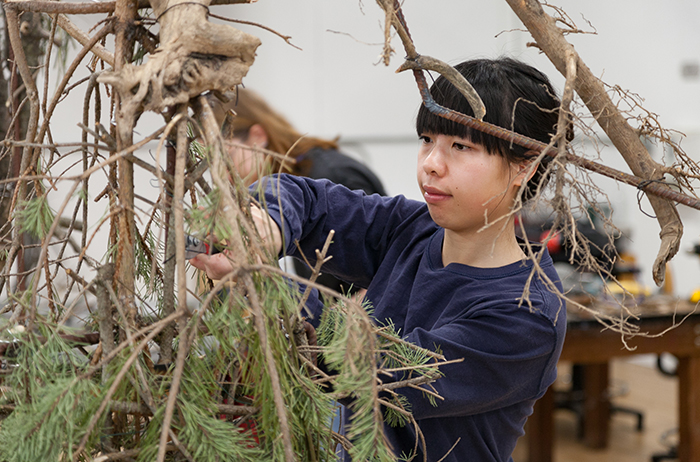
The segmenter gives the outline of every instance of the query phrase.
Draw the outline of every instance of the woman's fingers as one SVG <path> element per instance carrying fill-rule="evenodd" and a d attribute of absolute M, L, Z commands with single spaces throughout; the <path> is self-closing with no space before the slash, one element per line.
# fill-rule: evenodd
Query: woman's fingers
<path fill-rule="evenodd" d="M 224 253 L 214 255 L 200 254 L 189 260 L 190 264 L 196 268 L 206 272 L 207 276 L 212 279 L 217 280 L 222 278 L 232 271 L 233 267 L 230 261 Z"/>

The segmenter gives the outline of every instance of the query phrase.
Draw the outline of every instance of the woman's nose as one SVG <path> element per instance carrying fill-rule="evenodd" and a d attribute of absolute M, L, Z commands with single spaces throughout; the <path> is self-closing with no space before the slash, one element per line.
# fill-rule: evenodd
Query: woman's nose
<path fill-rule="evenodd" d="M 441 146 L 435 145 L 427 155 L 424 159 L 423 164 L 423 168 L 426 173 L 431 174 L 435 174 L 439 176 L 443 175 L 445 170 L 444 157 Z"/>

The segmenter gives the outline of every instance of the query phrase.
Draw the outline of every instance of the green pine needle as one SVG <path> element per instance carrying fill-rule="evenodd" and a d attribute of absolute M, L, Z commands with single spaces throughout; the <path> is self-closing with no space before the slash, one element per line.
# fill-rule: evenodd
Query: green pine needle
<path fill-rule="evenodd" d="M 41 239 L 46 236 L 55 218 L 55 214 L 49 205 L 47 196 L 43 195 L 22 202 L 15 216 L 18 228 L 22 232 L 26 232 L 39 239 Z"/>

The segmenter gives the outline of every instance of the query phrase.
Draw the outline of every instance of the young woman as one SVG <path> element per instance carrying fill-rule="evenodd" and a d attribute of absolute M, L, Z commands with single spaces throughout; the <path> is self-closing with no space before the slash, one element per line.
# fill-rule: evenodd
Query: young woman
<path fill-rule="evenodd" d="M 534 266 L 528 261 L 516 236 L 511 210 L 524 182 L 526 198 L 536 188 L 525 150 L 433 115 L 422 106 L 417 117 L 417 131 L 420 139 L 417 178 L 426 203 L 412 201 L 400 196 L 390 198 L 360 194 L 333 183 L 285 175 L 266 180 L 267 214 L 257 211 L 262 231 L 270 218 L 276 225 L 268 238 L 282 254 L 298 255 L 296 239 L 307 256 L 322 246 L 331 228 L 337 232 L 331 250 L 334 256 L 324 270 L 367 290 L 366 297 L 371 303 L 379 323 L 391 321 L 408 341 L 429 349 L 439 348 L 447 359 L 464 359 L 441 369 L 445 376 L 432 385 L 443 398 L 433 407 L 425 394 L 410 387 L 398 390 L 407 398 L 426 441 L 427 461 L 512 461 L 511 454 L 536 401 L 554 380 L 566 326 L 564 305 L 540 274 L 529 280 Z M 531 66 L 507 59 L 466 61 L 456 67 L 476 89 L 486 106 L 485 120 L 547 143 L 555 132 L 559 103 L 547 78 Z M 430 89 L 437 103 L 466 114 L 473 114 L 467 101 L 441 76 Z M 401 428 L 385 427 L 385 433 L 397 456 L 413 452 L 417 437 L 411 425 Z M 218 278 L 232 269 L 227 257 L 201 255 L 191 263 Z M 548 254 L 539 264 L 546 277 L 562 289 Z M 319 304 L 311 307 L 317 321 L 324 307 Z M 529 302 L 521 302 L 525 287 L 529 288 Z M 423 460 L 423 449 L 419 443 L 417 460 Z M 539 177 L 545 166 L 539 166 L 533 176 Z"/>

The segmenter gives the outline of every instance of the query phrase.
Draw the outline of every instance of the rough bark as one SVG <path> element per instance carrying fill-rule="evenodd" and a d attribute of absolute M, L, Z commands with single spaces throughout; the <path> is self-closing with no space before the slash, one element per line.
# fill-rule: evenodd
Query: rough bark
<path fill-rule="evenodd" d="M 116 0 L 100 2 L 65 2 L 61 3 L 53 1 L 31 0 L 26 1 L 13 1 L 13 7 L 19 10 L 29 12 L 41 12 L 51 14 L 90 14 L 113 13 L 117 4 Z M 253 3 L 257 0 L 212 0 L 211 5 L 225 5 L 232 4 Z M 148 0 L 138 0 L 138 9 L 150 7 Z"/>
<path fill-rule="evenodd" d="M 100 78 L 100 82 L 112 85 L 122 97 L 122 104 L 129 103 L 129 110 L 136 114 L 146 110 L 161 113 L 165 108 L 188 103 L 190 99 L 208 90 L 227 92 L 242 81 L 254 59 L 256 49 L 260 43 L 259 39 L 227 25 L 213 24 L 207 20 L 209 0 L 152 0 L 151 4 L 160 25 L 160 46 L 141 67 L 127 64 L 120 71 L 106 72 Z"/>
<path fill-rule="evenodd" d="M 106 356 L 112 353 L 116 346 L 114 339 L 113 307 L 109 292 L 109 288 L 112 282 L 114 275 L 114 265 L 109 263 L 102 266 L 97 269 L 97 283 L 96 288 L 98 308 L 97 313 L 97 318 L 99 329 L 100 341 L 102 348 L 102 354 Z M 108 369 L 105 364 L 103 367 L 103 384 L 108 376 Z"/>
<path fill-rule="evenodd" d="M 4 184 L 0 189 L 0 231 L 0 235 L 5 235 L 8 229 L 7 224 L 9 216 L 9 210 L 11 198 L 12 185 Z M 1 32 L 0 43 L 0 59 L 6 63 L 9 56 L 9 40 L 7 33 L 4 9 L 0 14 L 0 19 L 3 25 Z M 8 150 L 5 147 L 2 151 L 0 159 L 0 179 L 3 180 L 10 178 L 11 166 L 11 157 Z M 8 105 L 2 104 L 0 107 L 0 131 L 3 135 L 7 134 L 10 127 L 11 115 Z M 3 72 L 0 72 L 0 101 L 8 101 L 9 83 L 5 76 L 4 70 L 6 66 L 2 65 Z M 4 257 L 0 259 L 0 272 L 5 264 Z M 2 245 L 3 250 L 7 248 L 6 244 Z"/>
<path fill-rule="evenodd" d="M 26 135 L 30 114 L 29 104 L 19 105 L 26 96 L 26 91 L 22 89 L 22 80 L 19 74 L 10 63 L 14 57 L 10 47 L 10 42 L 7 36 L 7 27 L 2 27 L 2 33 L 0 57 L 8 64 L 2 66 L 7 71 L 0 73 L 0 101 L 10 103 L 1 105 L 0 110 L 0 132 L 9 139 L 22 140 Z M 26 13 L 21 17 L 20 30 L 21 42 L 30 68 L 35 69 L 41 64 L 46 34 L 42 27 L 39 14 Z M 3 150 L 0 154 L 0 179 L 6 179 L 18 176 L 19 166 L 23 148 L 15 147 L 10 150 Z M 10 232 L 10 209 L 14 184 L 8 183 L 0 187 L 0 235 L 5 236 Z M 18 256 L 21 261 L 21 272 L 33 267 L 36 263 L 36 252 L 21 251 Z M 22 239 L 24 244 L 36 244 L 38 240 L 25 234 Z M 13 117 L 19 110 L 19 115 L 16 119 L 12 128 L 10 126 Z M 2 15 L 2 23 L 7 24 L 3 10 Z M 0 262 L 0 269 L 4 264 L 4 254 Z M 10 76 L 9 82 L 6 76 Z"/>
<path fill-rule="evenodd" d="M 137 310 L 134 299 L 135 287 L 135 249 L 134 192 L 133 164 L 129 159 L 123 158 L 117 162 L 118 192 L 120 212 L 117 219 L 119 232 L 116 263 L 117 267 L 117 286 L 120 303 L 125 307 L 128 325 L 135 326 L 137 314 Z M 137 11 L 137 3 L 133 0 L 118 0 L 115 9 L 115 59 L 114 68 L 115 72 L 120 72 L 131 61 L 133 52 L 133 36 L 131 32 Z M 118 152 L 133 144 L 133 130 L 139 115 L 133 111 L 128 97 L 119 92 L 116 96 L 116 147 Z"/>
<path fill-rule="evenodd" d="M 601 81 L 594 75 L 564 36 L 552 17 L 546 14 L 537 0 L 506 0 L 513 10 L 527 28 L 539 47 L 562 74 L 566 76 L 566 55 L 571 52 L 576 59 L 577 73 L 575 89 L 598 123 L 608 136 L 634 174 L 639 177 L 651 180 L 659 180 L 665 167 L 653 161 L 634 128 L 630 126 L 608 95 Z M 649 199 L 661 228 L 660 234 L 661 242 L 659 251 L 653 267 L 653 276 L 657 286 L 664 282 L 666 264 L 678 251 L 683 230 L 682 223 L 673 202 L 649 194 Z"/>

